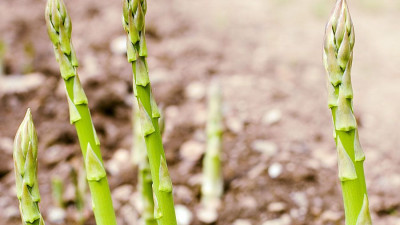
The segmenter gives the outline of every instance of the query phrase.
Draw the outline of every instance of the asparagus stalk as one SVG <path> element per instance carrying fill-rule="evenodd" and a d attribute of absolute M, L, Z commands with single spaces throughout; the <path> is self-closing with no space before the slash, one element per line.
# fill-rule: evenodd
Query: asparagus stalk
<path fill-rule="evenodd" d="M 40 196 L 37 177 L 37 165 L 38 143 L 36 131 L 33 122 L 30 110 L 28 109 L 24 119 L 19 128 L 15 137 L 14 144 L 13 159 L 14 157 L 15 172 L 17 196 L 20 203 L 20 210 L 23 224 L 40 225 L 44 225 L 44 221 L 40 212 L 38 204 L 40 201 Z"/>
<path fill-rule="evenodd" d="M 140 193 L 142 206 L 143 206 L 141 214 L 142 223 L 146 225 L 157 225 L 157 221 L 154 217 L 154 203 L 152 185 L 152 179 L 151 175 L 149 162 L 146 149 L 146 144 L 142 132 L 141 133 L 140 115 L 137 103 L 135 101 L 135 109 L 133 113 L 134 139 L 134 143 L 132 151 L 134 157 L 133 159 L 134 165 L 138 165 L 139 169 L 138 180 L 138 189 Z"/>
<path fill-rule="evenodd" d="M 336 143 L 338 154 L 338 162 L 339 178 L 341 182 L 345 212 L 346 222 L 347 225 L 368 225 L 372 224 L 369 211 L 368 198 L 364 174 L 363 165 L 365 157 L 359 141 L 357 123 L 354 115 L 352 102 L 353 96 L 353 92 L 351 82 L 351 71 L 353 55 L 353 49 L 355 38 L 353 25 L 350 16 L 346 0 L 337 0 L 336 6 L 326 27 L 325 35 L 323 59 L 328 76 L 327 82 L 328 96 L 328 104 L 331 110 L 334 124 L 334 136 Z"/>
<path fill-rule="evenodd" d="M 70 116 L 70 122 L 75 125 L 78 135 L 84 159 L 86 172 L 86 176 L 92 196 L 93 209 L 97 225 L 112 225 L 116 224 L 115 213 L 113 207 L 110 191 L 100 151 L 100 143 L 95 131 L 88 106 L 88 101 L 80 82 L 77 72 L 78 63 L 71 40 L 72 23 L 62 0 L 48 0 L 47 4 L 45 17 L 47 26 L 48 34 L 53 45 L 56 58 L 60 66 L 61 75 L 65 82 L 68 103 Z"/>
<path fill-rule="evenodd" d="M 209 89 L 208 102 L 207 140 L 207 147 L 204 159 L 203 160 L 203 178 L 201 190 L 202 194 L 201 200 L 203 207 L 207 208 L 210 210 L 215 210 L 218 208 L 223 191 L 223 181 L 221 169 L 221 162 L 220 157 L 222 145 L 222 134 L 223 128 L 221 106 L 221 98 L 220 87 L 216 81 L 213 81 Z"/>
<path fill-rule="evenodd" d="M 158 121 L 160 114 L 157 105 L 151 91 L 151 86 L 148 74 L 148 68 L 146 59 L 147 55 L 147 49 L 145 35 L 145 16 L 147 8 L 147 4 L 146 0 L 123 0 L 123 15 L 122 19 L 124 28 L 127 33 L 128 38 L 127 45 L 127 57 L 129 62 L 131 62 L 134 76 L 133 90 L 138 102 L 142 132 L 145 139 L 149 161 L 153 183 L 153 191 L 155 195 L 154 201 L 155 203 L 155 217 L 160 225 L 177 225 L 172 193 L 172 185 L 167 166 Z"/>
<path fill-rule="evenodd" d="M 64 185 L 63 180 L 58 177 L 53 177 L 51 181 L 52 193 L 53 200 L 56 206 L 62 209 L 65 208 L 64 200 L 63 199 Z"/>

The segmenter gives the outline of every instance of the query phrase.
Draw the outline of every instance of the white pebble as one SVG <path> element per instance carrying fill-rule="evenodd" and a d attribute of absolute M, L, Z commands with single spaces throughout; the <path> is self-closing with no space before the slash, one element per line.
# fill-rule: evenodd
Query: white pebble
<path fill-rule="evenodd" d="M 274 179 L 275 178 L 279 177 L 281 175 L 283 168 L 281 164 L 279 163 L 274 163 L 269 167 L 268 172 L 269 176 Z"/>
<path fill-rule="evenodd" d="M 193 217 L 192 213 L 186 206 L 182 205 L 176 205 L 175 208 L 177 220 L 178 225 L 187 225 L 191 224 Z"/>
<path fill-rule="evenodd" d="M 282 114 L 280 110 L 278 109 L 274 109 L 265 114 L 262 120 L 263 122 L 264 123 L 268 125 L 272 125 L 277 123 L 281 120 L 282 116 Z"/>

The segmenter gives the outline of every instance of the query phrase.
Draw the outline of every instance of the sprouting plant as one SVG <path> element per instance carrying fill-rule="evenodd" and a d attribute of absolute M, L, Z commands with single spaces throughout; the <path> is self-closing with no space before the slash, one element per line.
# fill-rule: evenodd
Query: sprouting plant
<path fill-rule="evenodd" d="M 54 202 L 56 206 L 60 208 L 64 208 L 65 206 L 64 199 L 63 201 L 64 184 L 62 179 L 56 176 L 51 179 L 52 197 Z"/>
<path fill-rule="evenodd" d="M 346 220 L 346 225 L 372 225 L 370 217 L 368 198 L 364 175 L 363 164 L 365 157 L 364 153 L 360 145 L 356 120 L 354 114 L 352 101 L 353 97 L 353 93 L 351 81 L 351 71 L 353 56 L 353 49 L 355 38 L 353 25 L 350 16 L 346 0 L 338 0 L 336 6 L 326 27 L 323 59 L 328 75 L 327 83 L 328 95 L 328 104 L 332 112 L 334 127 L 334 136 L 336 143 L 338 155 L 338 162 L 339 178 L 341 182 L 344 204 Z"/>
<path fill-rule="evenodd" d="M 140 193 L 140 198 L 142 205 L 141 217 L 143 224 L 148 225 L 157 225 L 157 221 L 154 217 L 154 203 L 152 185 L 152 179 L 151 175 L 149 162 L 147 154 L 145 141 L 143 135 L 141 131 L 140 119 L 140 115 L 138 106 L 136 102 L 134 102 L 135 108 L 133 111 L 133 124 L 134 144 L 132 150 L 133 159 L 134 165 L 137 165 L 139 169 L 138 176 L 138 184 L 137 186 Z"/>
<path fill-rule="evenodd" d="M 80 224 L 84 224 L 86 218 L 85 217 L 84 211 L 85 207 L 85 196 L 87 189 L 86 178 L 85 180 L 86 176 L 84 169 L 80 166 L 77 170 L 75 167 L 72 167 L 70 172 L 70 176 L 75 190 L 75 206 L 77 210 L 79 213 L 78 218 L 75 220 Z"/>
<path fill-rule="evenodd" d="M 146 0 L 123 0 L 123 18 L 122 16 L 124 30 L 127 32 L 128 39 L 127 44 L 127 56 L 128 60 L 132 65 L 132 69 L 134 76 L 133 90 L 138 102 L 142 132 L 145 139 L 149 161 L 153 183 L 153 191 L 155 196 L 154 200 L 155 204 L 155 217 L 160 225 L 177 225 L 172 192 L 172 183 L 169 175 L 158 122 L 160 115 L 156 102 L 152 94 L 150 80 L 148 74 L 148 67 L 146 59 L 147 55 L 147 49 L 145 35 L 145 16 L 147 9 L 147 4 Z"/>
<path fill-rule="evenodd" d="M 44 221 L 40 212 L 38 204 L 40 201 L 40 196 L 37 175 L 37 165 L 38 143 L 36 131 L 33 122 L 30 110 L 28 109 L 24 119 L 21 124 L 14 139 L 14 149 L 13 154 L 15 169 L 16 186 L 17 194 L 20 204 L 20 210 L 23 223 L 24 224 L 44 225 Z"/>
<path fill-rule="evenodd" d="M 210 219 L 215 220 L 217 216 L 217 210 L 220 204 L 222 193 L 223 195 L 223 181 L 221 165 L 221 157 L 223 124 L 222 119 L 222 114 L 221 99 L 220 86 L 215 79 L 210 84 L 208 96 L 208 116 L 206 132 L 207 134 L 207 147 L 203 162 L 203 177 L 201 191 L 201 202 L 203 209 L 210 212 Z"/>
<path fill-rule="evenodd" d="M 116 224 L 116 220 L 109 187 L 100 150 L 100 143 L 95 131 L 88 106 L 88 101 L 79 79 L 77 72 L 78 63 L 71 40 L 72 23 L 62 0 L 48 0 L 47 4 L 45 17 L 46 21 L 48 34 L 53 45 L 56 58 L 60 66 L 61 75 L 65 83 L 70 116 L 70 122 L 75 125 L 84 159 L 86 172 L 86 176 L 92 196 L 93 209 L 97 225 L 112 225 Z"/>

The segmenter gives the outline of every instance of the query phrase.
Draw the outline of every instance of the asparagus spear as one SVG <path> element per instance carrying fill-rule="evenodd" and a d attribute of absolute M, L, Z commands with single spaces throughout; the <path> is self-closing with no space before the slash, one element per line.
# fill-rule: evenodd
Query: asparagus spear
<path fill-rule="evenodd" d="M 97 225 L 112 225 L 116 224 L 115 213 L 113 207 L 108 183 L 100 150 L 100 143 L 95 131 L 88 106 L 88 101 L 80 82 L 77 72 L 78 63 L 71 40 L 72 23 L 62 0 L 48 0 L 47 4 L 45 17 L 47 26 L 48 34 L 53 45 L 56 58 L 60 66 L 61 75 L 65 82 L 68 103 L 70 116 L 70 122 L 75 125 L 78 135 L 84 159 L 86 172 L 86 176 L 92 196 L 93 209 Z"/>
<path fill-rule="evenodd" d="M 326 27 L 325 35 L 323 59 L 328 76 L 327 82 L 328 90 L 328 104 L 331 110 L 334 124 L 334 136 L 336 143 L 338 154 L 338 162 L 339 178 L 341 182 L 345 210 L 346 222 L 347 225 L 368 225 L 372 224 L 369 211 L 367 190 L 364 175 L 363 164 L 365 157 L 359 141 L 357 123 L 354 115 L 352 102 L 353 96 L 353 92 L 351 82 L 351 71 L 353 55 L 353 49 L 355 38 L 353 25 L 350 16 L 346 0 L 337 0 L 336 6 Z"/>
<path fill-rule="evenodd" d="M 44 225 L 44 221 L 40 212 L 38 204 L 40 201 L 40 196 L 37 177 L 37 165 L 38 143 L 36 131 L 34 126 L 30 109 L 28 109 L 24 119 L 19 128 L 14 140 L 14 148 L 13 155 L 15 168 L 16 186 L 17 194 L 20 204 L 20 210 L 23 223 L 24 224 Z"/>
<path fill-rule="evenodd" d="M 123 0 L 123 15 L 122 19 L 123 25 L 128 37 L 127 46 L 127 55 L 128 61 L 132 63 L 132 68 L 134 76 L 133 90 L 138 102 L 142 132 L 145 139 L 149 161 L 153 183 L 153 191 L 155 195 L 154 201 L 155 203 L 155 217 L 160 225 L 177 225 L 172 193 L 172 183 L 169 174 L 166 162 L 158 121 L 160 114 L 155 101 L 151 92 L 151 86 L 148 74 L 148 68 L 146 59 L 147 55 L 147 49 L 145 35 L 145 16 L 147 9 L 147 4 L 146 0 Z"/>
<path fill-rule="evenodd" d="M 218 208 L 223 191 L 223 178 L 222 178 L 220 157 L 222 145 L 222 131 L 223 127 L 222 120 L 220 86 L 214 80 L 210 86 L 208 100 L 208 110 L 207 133 L 208 140 L 207 143 L 207 148 L 203 162 L 203 180 L 201 189 L 202 193 L 201 201 L 204 207 L 214 211 Z"/>
<path fill-rule="evenodd" d="M 146 146 L 145 141 L 143 135 L 141 131 L 140 116 L 138 106 L 136 102 L 134 102 L 135 108 L 133 112 L 134 140 L 134 144 L 132 150 L 133 159 L 134 165 L 138 165 L 139 169 L 138 180 L 138 189 L 141 195 L 141 200 L 143 208 L 141 214 L 142 223 L 146 225 L 157 225 L 157 221 L 154 217 L 154 203 L 152 185 L 152 179 L 151 175 L 149 162 L 146 150 Z"/>

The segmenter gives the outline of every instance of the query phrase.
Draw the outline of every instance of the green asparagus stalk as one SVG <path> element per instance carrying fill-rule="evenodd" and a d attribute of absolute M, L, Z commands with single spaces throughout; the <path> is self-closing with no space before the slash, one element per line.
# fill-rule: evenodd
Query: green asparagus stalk
<path fill-rule="evenodd" d="M 44 225 L 44 221 L 40 212 L 38 204 L 40 201 L 40 196 L 37 177 L 37 165 L 38 143 L 36 131 L 33 122 L 30 110 L 28 109 L 24 119 L 18 130 L 14 140 L 14 149 L 13 154 L 15 169 L 16 186 L 17 194 L 20 204 L 20 210 L 23 224 L 32 225 Z"/>
<path fill-rule="evenodd" d="M 57 207 L 62 208 L 66 207 L 65 206 L 63 198 L 63 191 L 64 187 L 63 180 L 58 177 L 53 177 L 51 181 L 52 193 L 53 200 Z"/>
<path fill-rule="evenodd" d="M 95 131 L 88 106 L 88 101 L 80 82 L 77 72 L 78 63 L 71 40 L 72 23 L 62 0 L 48 0 L 46 10 L 46 19 L 48 34 L 53 45 L 56 58 L 60 66 L 61 75 L 65 82 L 70 116 L 70 122 L 75 125 L 78 135 L 81 149 L 83 154 L 86 172 L 86 177 L 88 181 L 92 197 L 93 209 L 97 225 L 112 225 L 116 224 L 115 213 L 113 207 L 110 191 L 100 151 L 100 143 Z"/>
<path fill-rule="evenodd" d="M 346 221 L 346 225 L 372 225 L 370 216 L 368 198 L 363 167 L 365 156 L 359 141 L 357 125 L 353 110 L 353 92 L 351 82 L 351 71 L 353 56 L 353 49 L 355 38 L 353 25 L 350 16 L 346 0 L 337 0 L 336 6 L 326 27 L 325 35 L 323 59 L 328 76 L 327 82 L 328 96 L 328 104 L 332 112 L 334 127 L 334 136 L 336 143 L 338 155 L 338 164 L 339 178 L 341 182 L 345 212 Z"/>
<path fill-rule="evenodd" d="M 202 194 L 201 200 L 202 206 L 211 210 L 216 210 L 220 204 L 220 199 L 223 193 L 223 181 L 221 169 L 221 162 L 220 158 L 222 146 L 222 135 L 223 127 L 221 105 L 221 98 L 220 87 L 215 80 L 210 84 L 208 99 L 208 110 L 207 133 L 207 147 L 204 159 L 203 160 L 203 178 L 201 190 Z"/>
<path fill-rule="evenodd" d="M 149 161 L 153 183 L 153 191 L 155 196 L 154 200 L 155 204 L 155 217 L 160 225 L 177 225 L 172 192 L 172 183 L 169 175 L 158 122 L 160 115 L 157 105 L 151 91 L 151 86 L 148 74 L 148 68 L 146 59 L 147 55 L 147 49 L 145 35 L 145 16 L 147 8 L 147 4 L 146 0 L 123 0 L 123 25 L 128 37 L 127 46 L 127 56 L 129 63 L 131 61 L 134 78 L 133 90 L 138 102 L 142 132 L 145 139 Z"/>
<path fill-rule="evenodd" d="M 135 109 L 133 112 L 134 140 L 133 151 L 134 161 L 134 165 L 138 165 L 139 169 L 138 180 L 138 189 L 140 193 L 141 201 L 143 207 L 141 214 L 142 224 L 149 225 L 157 225 L 157 221 L 154 217 L 154 203 L 152 185 L 152 179 L 151 175 L 149 162 L 146 149 L 146 144 L 143 135 L 141 131 L 140 116 L 139 109 L 137 104 L 135 101 Z"/>

